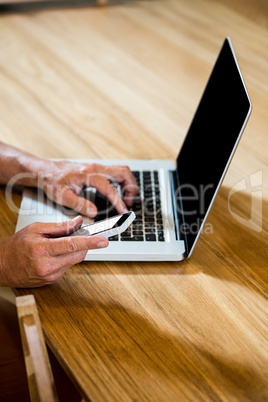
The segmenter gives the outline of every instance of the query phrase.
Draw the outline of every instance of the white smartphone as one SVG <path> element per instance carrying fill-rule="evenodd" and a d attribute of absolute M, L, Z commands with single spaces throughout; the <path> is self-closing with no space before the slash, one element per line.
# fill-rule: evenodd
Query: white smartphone
<path fill-rule="evenodd" d="M 94 236 L 98 235 L 102 236 L 106 238 L 114 236 L 119 234 L 125 231 L 134 220 L 136 216 L 135 216 L 135 212 L 131 211 L 126 213 L 102 220 L 89 225 L 86 225 L 82 227 L 75 232 L 69 236 Z"/>

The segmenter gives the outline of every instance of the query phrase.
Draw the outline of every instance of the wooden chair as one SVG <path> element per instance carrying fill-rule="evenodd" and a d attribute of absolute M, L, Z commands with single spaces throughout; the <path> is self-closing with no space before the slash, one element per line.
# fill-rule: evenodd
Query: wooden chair
<path fill-rule="evenodd" d="M 56 390 L 53 376 L 48 355 L 41 325 L 34 297 L 32 294 L 27 296 L 16 297 L 16 303 L 23 350 L 31 400 L 35 402 L 58 402 L 58 398 Z"/>

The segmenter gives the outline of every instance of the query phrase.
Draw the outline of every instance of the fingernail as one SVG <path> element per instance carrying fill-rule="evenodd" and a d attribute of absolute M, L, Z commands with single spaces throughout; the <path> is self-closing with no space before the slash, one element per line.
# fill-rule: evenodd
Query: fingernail
<path fill-rule="evenodd" d="M 107 242 L 105 241 L 101 241 L 97 243 L 97 248 L 104 248 L 108 246 Z"/>
<path fill-rule="evenodd" d="M 90 217 L 95 217 L 97 214 L 97 209 L 91 208 L 93 207 L 88 207 L 86 210 L 86 214 Z"/>
<path fill-rule="evenodd" d="M 76 219 L 81 218 L 81 215 L 79 215 L 75 217 L 71 220 L 78 220 Z"/>
<path fill-rule="evenodd" d="M 122 212 L 123 213 L 129 212 L 125 204 L 121 205 L 121 208 L 120 209 Z"/>

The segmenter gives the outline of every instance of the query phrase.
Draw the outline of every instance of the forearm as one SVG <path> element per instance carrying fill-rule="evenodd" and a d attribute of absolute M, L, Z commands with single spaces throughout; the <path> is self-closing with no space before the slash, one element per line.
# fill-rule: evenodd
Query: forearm
<path fill-rule="evenodd" d="M 16 185 L 20 185 L 37 187 L 38 183 L 38 174 L 40 175 L 47 169 L 47 165 L 51 163 L 44 159 L 38 158 L 28 153 L 22 151 L 18 149 L 0 142 L 0 184 L 7 184 L 13 177 Z"/>
<path fill-rule="evenodd" d="M 7 184 L 11 187 L 21 185 L 41 188 L 50 199 L 59 204 L 75 210 L 82 214 L 92 218 L 96 216 L 97 212 L 96 206 L 90 201 L 79 195 L 82 189 L 86 187 L 93 187 L 107 198 L 115 207 L 118 213 L 123 213 L 127 211 L 126 205 L 131 206 L 137 193 L 137 184 L 135 178 L 127 166 L 105 166 L 98 164 L 77 163 L 65 161 L 54 162 L 46 159 L 41 159 L 0 142 L 0 184 Z M 120 184 L 122 193 L 125 198 L 126 204 L 119 195 L 115 188 L 109 181 L 111 179 L 116 181 Z"/>

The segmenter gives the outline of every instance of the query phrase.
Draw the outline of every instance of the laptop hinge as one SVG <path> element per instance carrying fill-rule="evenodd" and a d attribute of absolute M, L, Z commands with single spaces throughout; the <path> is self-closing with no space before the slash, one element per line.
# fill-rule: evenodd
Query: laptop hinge
<path fill-rule="evenodd" d="M 183 209 L 181 196 L 179 184 L 179 180 L 178 175 L 176 170 L 172 171 L 169 171 L 171 187 L 171 191 L 173 211 L 174 221 L 175 225 L 175 229 L 176 239 L 179 240 L 183 240 L 185 243 L 185 250 L 187 256 L 188 254 L 188 249 L 187 238 L 184 231 L 184 226 L 185 228 L 184 222 Z"/>

